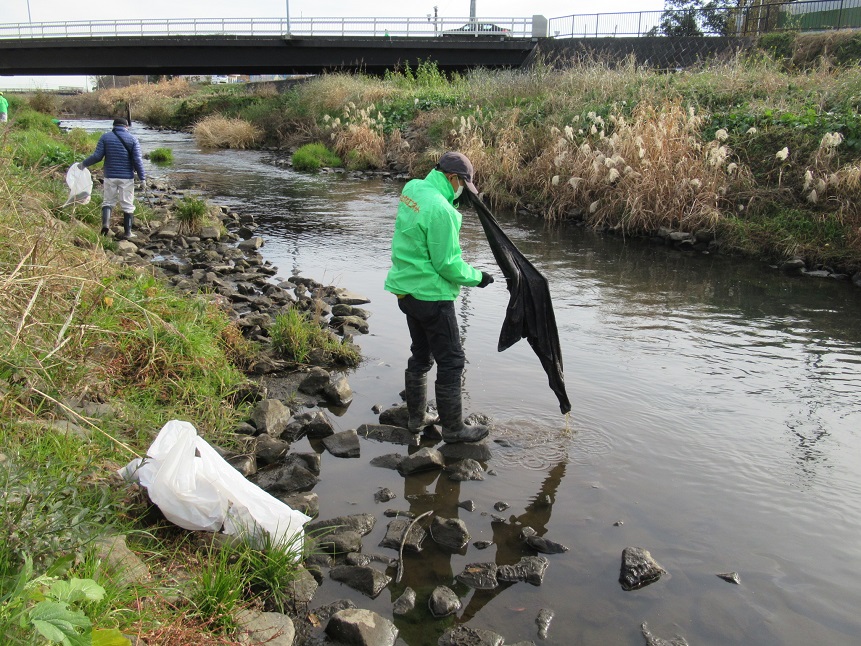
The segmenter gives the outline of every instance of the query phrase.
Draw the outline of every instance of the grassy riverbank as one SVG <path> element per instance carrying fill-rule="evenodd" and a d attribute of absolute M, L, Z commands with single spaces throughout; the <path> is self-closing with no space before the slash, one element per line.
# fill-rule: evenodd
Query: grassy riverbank
<path fill-rule="evenodd" d="M 861 66 L 838 66 L 808 54 L 829 50 L 799 36 L 797 43 L 785 37 L 765 44 L 779 59 L 759 52 L 673 74 L 659 73 L 630 64 L 578 63 L 561 68 L 540 62 L 523 71 L 476 71 L 448 79 L 428 63 L 381 78 L 343 74 L 322 75 L 281 94 L 272 87 L 190 86 L 181 81 L 106 91 L 88 101 L 107 114 L 129 100 L 135 115 L 154 125 L 188 129 L 214 115 L 251 124 L 243 145 L 276 145 L 291 148 L 310 142 L 325 143 L 351 168 L 400 168 L 421 176 L 445 149 L 461 149 L 475 162 L 478 184 L 496 205 L 524 205 L 549 219 L 579 219 L 591 227 L 610 229 L 626 235 L 651 235 L 662 228 L 715 235 L 724 250 L 774 261 L 795 257 L 853 272 L 861 269 Z M 831 52 L 858 39 L 829 34 Z"/>
<path fill-rule="evenodd" d="M 136 635 L 158 644 L 231 643 L 237 610 L 258 603 L 265 592 L 270 606 L 280 603 L 271 590 L 280 591 L 293 574 L 293 555 L 275 548 L 261 551 L 239 548 L 214 554 L 207 542 L 158 518 L 141 491 L 122 482 L 115 470 L 145 452 L 163 423 L 175 418 L 191 421 L 206 440 L 229 448 L 236 423 L 248 416 L 239 394 L 248 381 L 242 370 L 258 352 L 213 299 L 178 294 L 148 271 L 119 265 L 105 251 L 116 244 L 98 235 L 100 195 L 88 205 L 60 208 L 68 193 L 62 178 L 67 166 L 90 153 L 97 138 L 79 130 L 62 134 L 50 118 L 15 99 L 9 126 L 0 133 L 0 287 L 0 535 L 0 640 L 5 644 L 56 643 L 63 635 L 76 644 L 127 644 L 121 633 Z M 119 533 L 150 570 L 147 576 L 129 579 L 98 556 L 97 541 Z M 303 319 L 294 325 L 319 331 L 318 324 Z M 144 218 L 154 215 L 140 204 L 137 212 Z"/>

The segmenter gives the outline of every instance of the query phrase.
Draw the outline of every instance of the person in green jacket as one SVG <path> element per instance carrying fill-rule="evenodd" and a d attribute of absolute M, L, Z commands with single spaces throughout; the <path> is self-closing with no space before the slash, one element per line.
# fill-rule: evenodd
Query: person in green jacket
<path fill-rule="evenodd" d="M 485 287 L 494 280 L 490 274 L 476 269 L 463 260 L 459 240 L 462 218 L 454 204 L 464 190 L 478 194 L 473 182 L 473 166 L 466 156 L 457 152 L 446 152 L 425 178 L 408 181 L 401 193 L 392 243 L 392 265 L 385 282 L 385 289 L 398 297 L 399 308 L 406 316 L 411 339 L 411 354 L 405 373 L 405 397 L 409 414 L 409 429 L 415 433 L 438 421 L 427 413 L 427 374 L 436 360 L 437 370 L 435 389 L 437 407 L 444 442 L 476 442 L 487 436 L 488 430 L 484 425 L 464 425 L 462 416 L 461 380 L 465 359 L 459 336 L 454 304 L 462 286 Z"/>
<path fill-rule="evenodd" d="M 5 97 L 1 91 L 0 94 L 0 122 L 7 122 L 8 118 L 8 101 Z"/>

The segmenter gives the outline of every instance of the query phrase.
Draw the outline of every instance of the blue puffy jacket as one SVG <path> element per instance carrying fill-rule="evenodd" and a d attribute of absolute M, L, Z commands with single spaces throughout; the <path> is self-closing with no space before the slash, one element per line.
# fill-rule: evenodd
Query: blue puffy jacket
<path fill-rule="evenodd" d="M 102 135 L 98 142 L 94 153 L 82 162 L 83 166 L 88 167 L 104 159 L 104 176 L 108 178 L 133 179 L 135 170 L 139 180 L 145 180 L 145 175 L 139 142 L 126 128 L 117 126 L 112 131 Z"/>

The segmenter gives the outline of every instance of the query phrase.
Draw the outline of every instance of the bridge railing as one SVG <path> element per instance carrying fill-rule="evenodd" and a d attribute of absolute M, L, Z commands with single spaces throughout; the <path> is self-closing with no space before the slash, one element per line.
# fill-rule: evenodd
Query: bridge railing
<path fill-rule="evenodd" d="M 714 10 L 680 10 L 579 14 L 548 19 L 549 37 L 570 38 L 640 36 L 753 36 L 774 31 L 822 31 L 845 28 L 861 28 L 861 0 L 806 0 L 802 1 L 767 4 L 755 3 L 748 6 Z"/>
<path fill-rule="evenodd" d="M 0 24 L 0 39 L 54 38 L 76 38 L 215 35 L 278 36 L 301 36 L 452 37 L 457 35 L 480 37 L 531 37 L 533 28 L 532 18 L 456 18 L 301 18 L 290 18 L 289 25 L 286 18 L 235 18 L 106 20 Z"/>

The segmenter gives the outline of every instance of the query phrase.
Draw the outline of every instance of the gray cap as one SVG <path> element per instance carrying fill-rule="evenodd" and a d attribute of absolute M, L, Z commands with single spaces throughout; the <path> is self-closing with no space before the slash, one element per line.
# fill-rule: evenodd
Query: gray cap
<path fill-rule="evenodd" d="M 472 181 L 474 172 L 473 165 L 467 157 L 461 153 L 451 151 L 443 154 L 436 166 L 436 169 L 444 173 L 453 173 L 463 180 L 468 190 L 478 196 L 478 192 Z"/>

